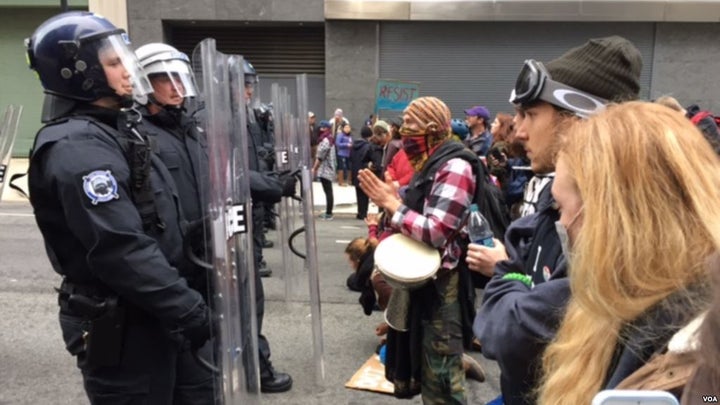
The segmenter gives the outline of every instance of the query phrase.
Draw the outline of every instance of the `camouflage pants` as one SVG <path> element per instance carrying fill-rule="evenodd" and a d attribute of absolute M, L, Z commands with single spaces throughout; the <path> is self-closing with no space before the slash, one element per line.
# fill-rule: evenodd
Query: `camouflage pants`
<path fill-rule="evenodd" d="M 437 278 L 436 285 L 441 295 L 441 306 L 432 314 L 431 319 L 423 321 L 422 344 L 423 351 L 422 362 L 422 381 L 421 390 L 423 404 L 465 404 L 465 375 L 462 365 L 462 331 L 460 305 L 458 299 L 458 282 L 459 278 L 457 272 L 452 272 L 449 276 Z"/>

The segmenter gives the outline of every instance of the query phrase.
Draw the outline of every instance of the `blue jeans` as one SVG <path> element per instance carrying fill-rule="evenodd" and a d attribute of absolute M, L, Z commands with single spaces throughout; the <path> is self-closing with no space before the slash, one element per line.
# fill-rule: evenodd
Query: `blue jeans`
<path fill-rule="evenodd" d="M 350 170 L 350 159 L 351 158 L 347 157 L 338 156 L 337 165 L 337 173 L 342 172 L 346 176 L 345 177 L 349 182 Z"/>

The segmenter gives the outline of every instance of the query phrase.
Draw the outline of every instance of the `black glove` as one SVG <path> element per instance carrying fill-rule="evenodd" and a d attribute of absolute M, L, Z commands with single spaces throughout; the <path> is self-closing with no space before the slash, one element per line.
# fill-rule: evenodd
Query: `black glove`
<path fill-rule="evenodd" d="M 288 171 L 284 171 L 280 173 L 280 180 L 283 186 L 282 196 L 286 197 L 290 197 L 295 196 L 297 180 L 297 178 L 292 172 Z"/>
<path fill-rule="evenodd" d="M 194 351 L 199 349 L 212 337 L 216 335 L 219 330 L 217 323 L 209 308 L 206 308 L 203 321 L 200 325 L 184 329 L 182 333 L 186 339 L 190 342 L 191 349 Z"/>

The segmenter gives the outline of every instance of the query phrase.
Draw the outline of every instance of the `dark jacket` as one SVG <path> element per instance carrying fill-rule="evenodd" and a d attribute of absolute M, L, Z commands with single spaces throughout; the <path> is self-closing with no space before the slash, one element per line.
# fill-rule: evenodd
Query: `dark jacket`
<path fill-rule="evenodd" d="M 55 271 L 64 276 L 66 282 L 119 296 L 122 302 L 171 329 L 186 329 L 200 326 L 207 321 L 207 309 L 200 293 L 188 287 L 178 270 L 184 262 L 177 190 L 171 176 L 158 156 L 151 155 L 150 182 L 152 186 L 157 217 L 164 227 L 161 231 L 145 231 L 141 216 L 130 195 L 130 169 L 120 141 L 126 136 L 114 130 L 118 117 L 117 111 L 88 107 L 76 113 L 85 116 L 93 116 L 101 124 L 82 118 L 63 120 L 44 127 L 38 132 L 30 162 L 28 182 L 37 222 L 44 239 L 47 253 Z M 76 330 L 68 331 L 64 338 L 71 339 Z"/>
<path fill-rule="evenodd" d="M 378 145 L 367 141 L 366 139 L 361 138 L 354 142 L 352 147 L 352 151 L 350 155 L 352 183 L 353 186 L 359 186 L 357 179 L 357 173 L 363 169 L 371 168 L 376 175 L 380 177 L 381 173 L 382 148 Z"/>
<path fill-rule="evenodd" d="M 497 177 L 501 185 L 506 204 L 510 209 L 514 204 L 522 202 L 525 188 L 533 173 L 529 168 L 530 163 L 529 160 L 520 158 L 509 158 L 505 167 L 499 166 L 492 169 L 490 173 Z"/>
<path fill-rule="evenodd" d="M 482 343 L 484 356 L 497 361 L 501 371 L 501 388 L 505 405 L 531 404 L 535 401 L 529 396 L 538 382 L 537 372 L 541 364 L 541 356 L 546 346 L 556 334 L 570 295 L 566 264 L 554 225 L 560 214 L 552 206 L 553 202 L 550 192 L 551 187 L 546 187 L 540 196 L 537 213 L 514 221 L 506 231 L 505 246 L 510 259 L 497 263 L 494 275 L 486 287 L 482 306 L 475 319 L 473 331 Z M 518 281 L 501 279 L 507 273 L 521 273 L 531 275 L 534 282 L 534 289 Z"/>
<path fill-rule="evenodd" d="M 251 196 L 254 204 L 259 202 L 271 204 L 281 201 L 283 185 L 279 178 L 276 174 L 269 172 L 270 168 L 266 159 L 261 159 L 260 154 L 268 152 L 263 145 L 264 136 L 263 131 L 259 124 L 255 122 L 250 122 L 247 124 L 248 132 L 248 164 L 250 172 L 250 186 Z"/>
<path fill-rule="evenodd" d="M 647 310 L 635 320 L 621 329 L 619 341 L 604 384 L 604 389 L 613 389 L 629 376 L 648 362 L 652 356 L 666 351 L 669 342 L 673 335 L 699 315 L 702 310 L 702 303 L 708 302 L 711 289 L 706 285 L 694 285 L 685 290 L 674 293 Z"/>
<path fill-rule="evenodd" d="M 374 267 L 374 250 L 368 250 L 359 260 L 359 264 L 357 270 L 350 275 L 347 280 L 347 284 L 348 288 L 361 293 L 358 301 L 362 307 L 365 314 L 369 316 L 375 307 L 377 299 L 371 281 L 371 277 Z"/>
<path fill-rule="evenodd" d="M 352 148 L 352 152 L 350 153 L 351 183 L 354 186 L 358 186 L 357 175 L 359 170 L 367 168 L 368 158 L 368 152 L 371 145 L 366 139 L 360 138 L 353 143 Z"/>
<path fill-rule="evenodd" d="M 144 114 L 144 119 L 141 123 L 139 130 L 149 136 L 154 142 L 157 154 L 164 163 L 174 180 L 177 188 L 184 218 L 190 222 L 201 219 L 207 202 L 209 181 L 209 167 L 207 151 L 207 144 L 204 134 L 192 119 L 185 115 L 181 109 L 165 109 L 154 115 Z"/>
<path fill-rule="evenodd" d="M 493 137 L 491 133 L 487 130 L 475 138 L 468 137 L 464 140 L 465 145 L 477 155 L 481 157 L 485 157 L 489 151 L 493 141 Z"/>

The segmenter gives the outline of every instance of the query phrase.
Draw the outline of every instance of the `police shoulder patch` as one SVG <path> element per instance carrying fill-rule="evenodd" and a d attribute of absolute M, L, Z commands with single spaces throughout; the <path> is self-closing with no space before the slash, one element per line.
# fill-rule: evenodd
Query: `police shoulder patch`
<path fill-rule="evenodd" d="M 110 201 L 119 198 L 117 181 L 109 170 L 96 170 L 82 177 L 83 181 L 83 189 L 93 205 Z"/>

